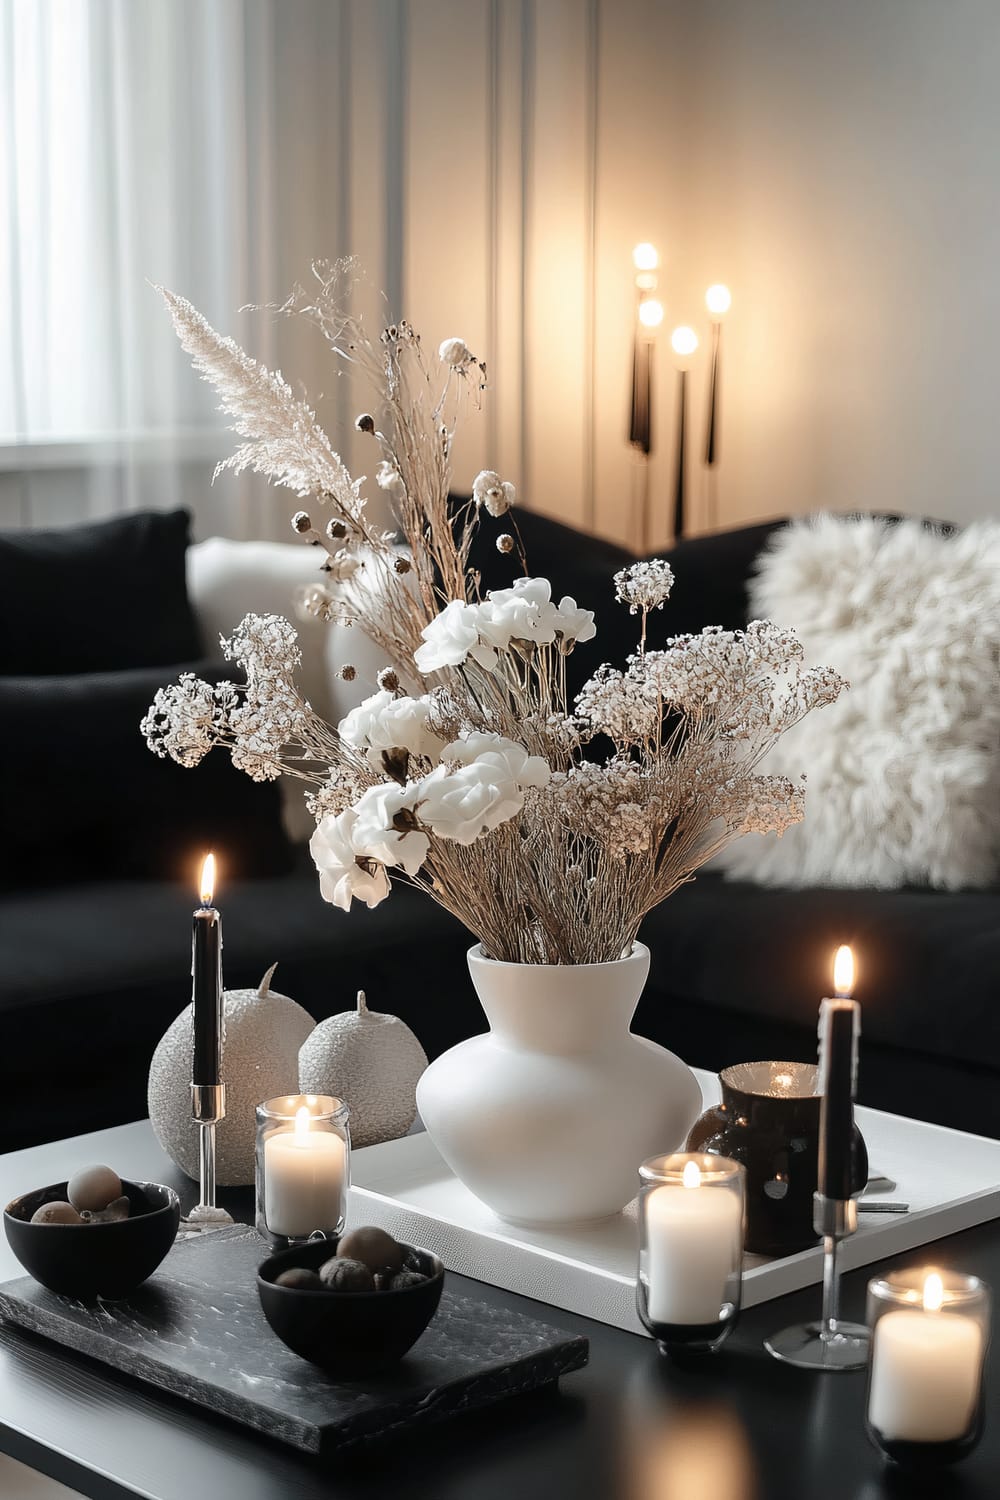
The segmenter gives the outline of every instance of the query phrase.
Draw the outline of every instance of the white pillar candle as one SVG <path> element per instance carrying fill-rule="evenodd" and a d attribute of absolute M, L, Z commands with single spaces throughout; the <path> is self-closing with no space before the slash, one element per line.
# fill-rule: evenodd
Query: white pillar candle
<path fill-rule="evenodd" d="M 312 1129 L 310 1110 L 303 1105 L 296 1113 L 294 1130 L 273 1133 L 264 1141 L 264 1213 L 268 1229 L 273 1233 L 290 1237 L 306 1237 L 314 1231 L 334 1228 L 340 1220 L 342 1212 L 341 1200 L 345 1173 L 345 1147 L 340 1136 L 329 1131 Z"/>
<path fill-rule="evenodd" d="M 698 1165 L 691 1161 L 684 1167 L 683 1184 L 665 1184 L 650 1191 L 646 1204 L 646 1268 L 648 1317 L 655 1324 L 696 1325 L 717 1323 L 726 1297 L 727 1280 L 741 1265 L 742 1237 L 742 1207 L 740 1195 L 726 1189 L 703 1185 Z"/>
<path fill-rule="evenodd" d="M 978 1401 L 983 1353 L 983 1334 L 977 1321 L 961 1313 L 940 1311 L 943 1298 L 941 1278 L 933 1272 L 926 1277 L 923 1306 L 891 1310 L 878 1318 L 874 1330 L 868 1413 L 870 1424 L 884 1440 L 930 1443 L 958 1440 L 970 1431 Z"/>

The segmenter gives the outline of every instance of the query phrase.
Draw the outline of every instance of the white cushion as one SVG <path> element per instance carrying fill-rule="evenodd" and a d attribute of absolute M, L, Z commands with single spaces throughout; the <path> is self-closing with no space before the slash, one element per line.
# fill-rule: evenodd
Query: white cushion
<path fill-rule="evenodd" d="M 917 883 L 950 889 L 989 885 L 997 876 L 1000 836 L 1000 524 L 983 520 L 951 538 L 911 520 L 895 524 L 821 515 L 775 533 L 750 588 L 751 614 L 798 630 L 809 664 L 830 664 L 852 683 L 836 705 L 815 711 L 782 739 L 763 769 L 795 776 L 807 772 L 806 820 L 779 839 L 751 834 L 727 850 L 720 860 L 730 875 L 768 885 L 897 887 Z"/>

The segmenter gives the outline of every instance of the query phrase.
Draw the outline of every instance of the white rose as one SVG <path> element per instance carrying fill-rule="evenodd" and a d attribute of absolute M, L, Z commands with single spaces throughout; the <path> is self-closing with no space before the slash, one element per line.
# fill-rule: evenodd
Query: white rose
<path fill-rule="evenodd" d="M 429 848 L 427 835 L 414 826 L 416 821 L 413 810 L 419 783 L 412 783 L 405 787 L 390 783 L 367 789 L 352 811 L 357 815 L 351 837 L 355 850 L 385 865 L 401 867 L 409 876 L 415 875 L 423 863 Z"/>
<path fill-rule="evenodd" d="M 558 607 L 558 620 L 556 629 L 566 643 L 585 642 L 595 637 L 596 631 L 594 612 L 578 607 L 575 600 L 570 596 L 564 596 L 560 601 Z"/>
<path fill-rule="evenodd" d="M 471 655 L 485 670 L 494 670 L 497 661 L 495 652 L 480 640 L 481 607 L 454 600 L 420 632 L 425 643 L 414 654 L 414 660 L 422 673 L 429 673 L 445 667 L 462 665 Z"/>
<path fill-rule="evenodd" d="M 366 750 L 369 763 L 377 770 L 383 770 L 382 751 L 401 750 L 436 761 L 443 743 L 428 727 L 431 705 L 429 698 L 396 697 L 391 692 L 383 690 L 369 697 L 351 711 L 337 726 L 342 739 L 355 746 Z"/>
<path fill-rule="evenodd" d="M 352 834 L 357 821 L 357 813 L 352 807 L 336 816 L 326 816 L 317 827 L 310 841 L 310 851 L 320 876 L 320 888 L 323 899 L 345 911 L 349 911 L 354 897 L 365 902 L 369 908 L 375 907 L 390 894 L 390 884 L 384 866 L 359 855 L 352 842 Z"/>
<path fill-rule="evenodd" d="M 551 586 L 546 579 L 521 578 L 510 588 L 490 592 L 482 609 L 481 634 L 488 643 L 501 650 L 508 649 L 512 640 L 526 640 L 540 645 L 554 643 L 558 623 L 558 612 L 551 602 Z"/>
<path fill-rule="evenodd" d="M 473 357 L 470 350 L 461 338 L 454 337 L 446 339 L 440 344 L 438 352 L 439 358 L 442 362 L 453 367 L 460 367 L 470 363 Z"/>
<path fill-rule="evenodd" d="M 481 471 L 473 482 L 473 500 L 477 506 L 484 507 L 494 517 L 501 516 L 511 509 L 516 500 L 516 491 L 513 484 L 503 481 L 497 471 Z"/>
<path fill-rule="evenodd" d="M 530 755 L 524 746 L 503 736 L 488 732 L 466 732 L 442 750 L 441 759 L 445 762 L 456 762 L 461 765 L 479 764 L 512 781 L 520 788 L 547 786 L 551 776 L 551 768 L 543 757 Z"/>
<path fill-rule="evenodd" d="M 483 833 L 493 829 L 517 815 L 523 807 L 523 794 L 512 780 L 494 767 L 478 761 L 454 770 L 441 766 L 424 778 L 420 785 L 419 818 L 437 836 L 465 845 L 471 844 Z"/>

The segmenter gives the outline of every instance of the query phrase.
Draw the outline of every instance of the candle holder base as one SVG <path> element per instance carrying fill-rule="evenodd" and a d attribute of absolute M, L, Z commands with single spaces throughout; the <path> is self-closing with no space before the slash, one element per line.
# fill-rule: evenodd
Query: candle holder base
<path fill-rule="evenodd" d="M 657 1342 L 660 1354 L 666 1357 L 676 1357 L 714 1353 L 723 1343 L 737 1322 L 739 1315 L 739 1308 L 729 1303 L 724 1306 L 720 1320 L 702 1324 L 681 1324 L 656 1322 L 649 1318 L 644 1308 L 642 1298 L 637 1298 L 637 1305 L 641 1321 Z"/>
<path fill-rule="evenodd" d="M 215 1205 L 201 1203 L 192 1208 L 190 1213 L 181 1220 L 180 1228 L 182 1233 L 192 1234 L 209 1232 L 219 1229 L 231 1227 L 235 1222 L 230 1214 Z"/>
<path fill-rule="evenodd" d="M 962 1436 L 948 1441 L 931 1442 L 909 1441 L 888 1438 L 866 1421 L 866 1432 L 873 1446 L 894 1466 L 908 1470 L 937 1469 L 963 1460 L 977 1447 L 983 1431 L 983 1412 L 981 1402 L 972 1429 Z"/>
<path fill-rule="evenodd" d="M 863 1369 L 867 1364 L 870 1341 L 870 1330 L 864 1325 L 839 1321 L 831 1328 L 820 1321 L 791 1326 L 765 1339 L 765 1348 L 774 1358 L 799 1368 L 834 1371 Z"/>
<path fill-rule="evenodd" d="M 257 1218 L 257 1230 L 266 1236 L 272 1247 L 272 1254 L 287 1249 L 298 1248 L 321 1241 L 328 1241 L 331 1246 L 331 1253 L 335 1253 L 335 1248 L 344 1231 L 345 1221 L 341 1220 L 338 1226 L 325 1229 L 317 1229 L 306 1235 L 298 1235 L 290 1236 L 270 1230 L 262 1218 Z"/>

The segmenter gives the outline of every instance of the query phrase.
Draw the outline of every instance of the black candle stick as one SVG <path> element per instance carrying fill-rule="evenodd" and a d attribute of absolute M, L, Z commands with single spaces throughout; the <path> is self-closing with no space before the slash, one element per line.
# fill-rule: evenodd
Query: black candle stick
<path fill-rule="evenodd" d="M 852 1164 L 854 1116 L 853 1111 L 857 1077 L 858 1040 L 860 1035 L 860 1006 L 853 1000 L 841 997 L 823 1000 L 820 1011 L 819 1036 L 819 1089 L 821 1094 L 818 1193 L 825 1198 L 842 1202 L 851 1199 L 854 1191 Z"/>
<path fill-rule="evenodd" d="M 714 467 L 718 459 L 718 411 L 721 335 L 721 322 L 731 305 L 731 295 L 727 286 L 721 283 L 715 283 L 706 290 L 705 301 L 712 324 L 712 343 L 708 399 L 704 461 L 707 468 Z"/>
<path fill-rule="evenodd" d="M 633 340 L 633 364 L 629 435 L 629 442 L 647 457 L 651 452 L 652 346 L 648 338 L 641 338 L 637 330 Z"/>
<path fill-rule="evenodd" d="M 687 398 L 686 393 L 687 371 L 682 367 L 678 372 L 678 408 L 673 520 L 673 535 L 675 542 L 684 536 L 686 516 L 686 414 Z"/>
<path fill-rule="evenodd" d="M 196 1086 L 216 1085 L 220 1082 L 222 1043 L 222 980 L 221 969 L 222 927 L 220 914 L 212 905 L 214 878 L 214 857 L 209 854 L 203 866 L 201 888 L 201 906 L 194 912 L 192 948 L 192 999 L 194 1044 L 192 1081 Z"/>
<path fill-rule="evenodd" d="M 717 460 L 717 422 L 718 384 L 721 326 L 719 322 L 712 322 L 712 342 L 705 451 L 705 463 L 707 467 L 713 467 Z"/>

